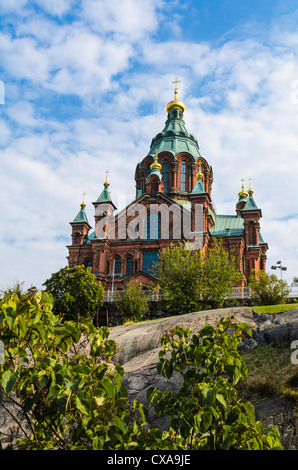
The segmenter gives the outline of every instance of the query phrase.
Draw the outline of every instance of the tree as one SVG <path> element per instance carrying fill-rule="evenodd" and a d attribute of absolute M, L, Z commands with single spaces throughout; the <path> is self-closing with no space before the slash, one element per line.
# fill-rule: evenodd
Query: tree
<path fill-rule="evenodd" d="M 77 320 L 81 317 L 94 317 L 98 310 L 103 305 L 104 291 L 101 283 L 96 281 L 95 277 L 91 272 L 91 268 L 86 268 L 83 266 L 77 266 L 73 268 L 66 267 L 61 269 L 56 273 L 52 274 L 51 278 L 44 282 L 47 292 L 53 295 L 54 301 L 53 313 L 58 315 L 62 314 L 67 321 L 73 319 Z"/>
<path fill-rule="evenodd" d="M 257 271 L 253 269 L 253 272 L 249 279 L 249 286 L 251 290 L 251 296 L 255 303 L 259 305 L 272 305 L 282 303 L 289 293 L 290 290 L 286 281 L 280 280 L 278 278 L 275 274 L 269 274 L 262 270 Z"/>
<path fill-rule="evenodd" d="M 230 319 L 225 318 L 220 321 L 217 328 L 207 325 L 196 335 L 191 336 L 192 330 L 179 327 L 164 336 L 157 370 L 167 381 L 174 370 L 182 374 L 182 389 L 176 394 L 156 390 L 150 392 L 158 415 L 168 414 L 172 417 L 170 430 L 164 432 L 149 425 L 147 409 L 135 400 L 130 404 L 122 379 L 124 371 L 120 365 L 110 361 L 116 350 L 114 341 L 108 339 L 109 332 L 106 327 L 96 329 L 89 318 L 79 322 L 65 321 L 53 313 L 53 298 L 46 292 L 39 292 L 33 296 L 23 295 L 20 299 L 16 294 L 6 295 L 0 302 L 0 340 L 5 346 L 5 361 L 0 363 L 0 402 L 1 414 L 6 413 L 16 422 L 11 435 L 1 434 L 0 448 L 28 450 L 136 450 L 163 449 L 167 450 L 214 449 L 263 449 L 280 448 L 278 429 L 270 425 L 266 431 L 254 418 L 253 405 L 238 400 L 233 385 L 246 375 L 246 367 L 236 350 L 244 332 L 250 334 L 247 324 L 231 324 Z"/>
<path fill-rule="evenodd" d="M 240 280 L 244 277 L 237 269 L 236 257 L 231 254 L 223 248 L 221 241 L 214 240 L 213 245 L 203 257 L 202 267 L 203 273 L 203 279 L 201 292 L 203 304 L 206 306 L 210 305 L 216 307 L 231 299 L 233 285 L 236 281 Z"/>
<path fill-rule="evenodd" d="M 128 319 L 135 321 L 140 321 L 144 316 L 148 310 L 148 301 L 146 297 L 145 293 L 141 285 L 135 281 L 131 281 L 127 286 L 123 292 L 117 293 L 116 300 L 116 306 L 123 318 Z"/>
<path fill-rule="evenodd" d="M 181 243 L 177 246 L 172 245 L 160 251 L 158 262 L 157 280 L 162 296 L 162 303 L 164 308 L 172 313 L 187 313 L 199 309 L 201 287 L 202 283 L 202 264 L 200 252 L 195 250 L 189 250 Z"/>
<path fill-rule="evenodd" d="M 164 307 L 173 313 L 187 313 L 198 310 L 210 305 L 217 306 L 223 303 L 228 298 L 231 293 L 233 282 L 239 279 L 239 275 L 236 266 L 236 260 L 223 249 L 222 244 L 215 240 L 213 245 L 205 255 L 199 251 L 190 249 L 181 243 L 175 247 L 173 245 L 161 251 L 159 257 L 157 280 L 163 296 Z"/>

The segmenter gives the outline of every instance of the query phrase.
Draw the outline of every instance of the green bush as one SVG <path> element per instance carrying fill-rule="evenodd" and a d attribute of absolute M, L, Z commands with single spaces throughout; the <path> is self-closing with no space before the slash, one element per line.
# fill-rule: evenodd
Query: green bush
<path fill-rule="evenodd" d="M 148 311 L 148 300 L 145 292 L 140 284 L 132 280 L 127 286 L 124 291 L 117 293 L 116 300 L 115 304 L 118 310 L 121 314 L 123 319 L 135 321 L 140 321 Z"/>
<path fill-rule="evenodd" d="M 278 278 L 275 274 L 269 274 L 263 270 L 257 271 L 253 270 L 253 272 L 249 279 L 249 286 L 251 290 L 251 297 L 254 302 L 258 305 L 263 305 L 263 306 L 280 304 L 289 293 L 290 290 L 288 286 L 286 281 L 280 280 Z"/>

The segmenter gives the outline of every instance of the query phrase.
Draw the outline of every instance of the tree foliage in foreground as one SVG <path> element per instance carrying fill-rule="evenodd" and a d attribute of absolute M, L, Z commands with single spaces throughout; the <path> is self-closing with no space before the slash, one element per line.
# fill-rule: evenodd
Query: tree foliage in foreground
<path fill-rule="evenodd" d="M 77 320 L 81 317 L 88 317 L 93 318 L 103 304 L 104 292 L 102 284 L 96 281 L 95 275 L 91 273 L 91 268 L 86 268 L 83 266 L 77 266 L 73 268 L 66 266 L 50 277 L 44 284 L 48 293 L 53 294 L 54 302 L 53 313 L 59 315 L 63 315 L 66 320 Z"/>
<path fill-rule="evenodd" d="M 177 393 L 149 390 L 157 415 L 170 414 L 172 427 L 167 431 L 151 428 L 148 422 L 148 410 L 137 401 L 129 402 L 123 382 L 123 367 L 110 361 L 116 351 L 114 342 L 108 339 L 108 329 L 104 327 L 96 329 L 90 320 L 75 322 L 62 320 L 52 312 L 53 303 L 52 296 L 43 291 L 34 295 L 24 295 L 20 298 L 15 294 L 5 296 L 0 302 L 0 340 L 5 347 L 5 361 L 0 366 L 0 413 L 7 412 L 16 423 L 19 436 L 9 436 L 2 432 L 1 440 L 3 448 L 34 450 L 82 450 L 185 449 L 263 449 L 280 448 L 279 435 L 275 427 L 270 425 L 266 431 L 255 419 L 252 404 L 242 403 L 237 397 L 234 385 L 246 375 L 246 366 L 237 352 L 237 346 L 244 332 L 250 333 L 246 324 L 231 325 L 229 319 L 222 319 L 216 329 L 208 324 L 193 338 L 189 329 L 177 328 L 163 337 L 158 370 L 167 380 L 175 370 L 183 377 L 182 389 Z"/>
<path fill-rule="evenodd" d="M 255 271 L 255 269 L 249 279 L 249 286 L 251 290 L 251 298 L 255 301 L 257 305 L 276 305 L 281 303 L 289 294 L 290 290 L 286 281 L 281 280 L 274 274 L 268 274 L 265 270 Z"/>
<path fill-rule="evenodd" d="M 190 247 L 181 243 L 177 246 L 171 245 L 160 252 L 158 264 L 157 281 L 163 296 L 164 307 L 172 313 L 187 313 L 209 307 L 217 307 L 223 304 L 225 301 L 230 299 L 233 283 L 239 279 L 239 273 L 236 267 L 236 259 L 223 248 L 221 243 L 215 240 L 213 245 L 205 255 L 198 250 L 187 249 Z"/>

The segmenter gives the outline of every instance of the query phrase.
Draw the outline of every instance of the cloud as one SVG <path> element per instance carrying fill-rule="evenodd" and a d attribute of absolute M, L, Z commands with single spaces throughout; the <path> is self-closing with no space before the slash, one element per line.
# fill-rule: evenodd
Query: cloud
<path fill-rule="evenodd" d="M 294 30 L 283 25 L 282 35 L 274 37 L 269 29 L 266 41 L 259 35 L 246 39 L 233 38 L 214 44 L 185 39 L 176 28 L 177 40 L 164 37 L 161 41 L 158 34 L 164 26 L 166 6 L 162 1 L 128 0 L 107 2 L 88 0 L 81 2 L 46 2 L 39 0 L 39 8 L 32 9 L 32 3 L 19 2 L 24 21 L 16 23 L 12 29 L 4 28 L 0 36 L 1 65 L 6 75 L 6 104 L 1 107 L 0 132 L 1 138 L 0 157 L 2 177 L 0 188 L 1 201 L 7 201 L 2 209 L 3 231 L 0 235 L 1 257 L 7 269 L 0 286 L 16 279 L 39 285 L 53 272 L 66 264 L 67 251 L 65 245 L 70 242 L 70 221 L 76 216 L 84 190 L 86 195 L 89 224 L 94 225 L 92 203 L 99 195 L 108 168 L 112 198 L 119 209 L 125 198 L 129 203 L 135 192 L 134 173 L 137 163 L 144 158 L 150 147 L 151 139 L 163 129 L 166 118 L 165 106 L 173 97 L 172 81 L 177 75 L 180 80 L 179 96 L 186 105 L 185 118 L 186 127 L 198 140 L 202 154 L 214 169 L 213 197 L 218 213 L 234 213 L 242 178 L 252 177 L 255 201 L 263 210 L 262 233 L 270 248 L 269 257 L 280 254 L 284 262 L 289 264 L 287 276 L 297 275 L 295 264 L 297 260 L 297 219 L 296 214 L 297 192 L 298 104 L 294 104 L 292 82 L 298 79 L 297 53 Z M 69 14 L 65 22 L 54 18 Z M 6 15 L 14 11 L 6 7 Z"/>

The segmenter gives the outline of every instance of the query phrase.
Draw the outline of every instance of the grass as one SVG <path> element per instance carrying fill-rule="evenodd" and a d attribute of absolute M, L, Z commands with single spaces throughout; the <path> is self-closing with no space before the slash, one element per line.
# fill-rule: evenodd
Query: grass
<path fill-rule="evenodd" d="M 298 366 L 291 363 L 291 355 L 293 352 L 289 345 L 276 345 L 272 344 L 267 346 L 259 346 L 248 352 L 242 353 L 242 357 L 246 364 L 248 369 L 248 373 L 246 379 L 237 387 L 240 395 L 241 396 L 252 401 L 272 396 L 286 397 L 298 405 Z"/>
<path fill-rule="evenodd" d="M 253 306 L 252 309 L 258 313 L 263 314 L 270 314 L 270 315 L 282 313 L 297 308 L 296 304 L 278 304 L 278 305 L 258 306 Z"/>

